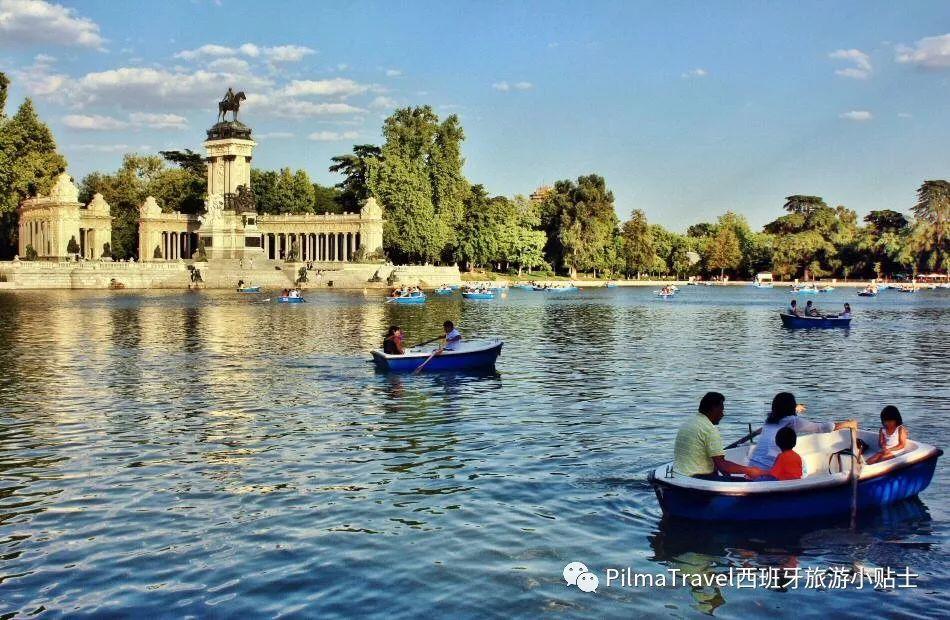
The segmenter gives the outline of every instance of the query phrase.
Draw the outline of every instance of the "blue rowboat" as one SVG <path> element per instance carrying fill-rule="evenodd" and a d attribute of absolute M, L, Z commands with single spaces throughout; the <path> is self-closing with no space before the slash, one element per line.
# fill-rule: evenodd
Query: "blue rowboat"
<path fill-rule="evenodd" d="M 814 288 L 807 287 L 805 288 L 793 288 L 791 293 L 800 294 L 817 294 L 818 290 Z"/>
<path fill-rule="evenodd" d="M 457 284 L 456 284 L 447 285 L 454 291 L 455 290 L 459 290 L 461 287 L 461 285 Z"/>
<path fill-rule="evenodd" d="M 863 297 L 873 297 L 877 296 L 877 293 L 869 291 L 862 291 L 857 293 L 858 296 Z"/>
<path fill-rule="evenodd" d="M 606 288 L 615 288 L 618 286 L 617 283 L 613 282 L 607 282 L 605 285 Z"/>
<path fill-rule="evenodd" d="M 494 367 L 503 345 L 503 341 L 496 340 L 485 342 L 463 342 L 456 351 L 446 351 L 439 355 L 434 356 L 425 366 L 423 370 L 427 372 L 473 370 L 489 370 Z M 401 355 L 390 355 L 385 353 L 380 349 L 372 350 L 372 356 L 378 370 L 393 372 L 412 372 L 427 360 L 433 351 L 410 351 Z"/>
<path fill-rule="evenodd" d="M 477 300 L 492 300 L 495 298 L 495 294 L 491 292 L 462 292 L 462 296 L 464 299 Z"/>
<path fill-rule="evenodd" d="M 780 314 L 783 326 L 787 328 L 849 328 L 852 318 L 828 317 L 811 317 L 791 315 L 784 312 Z"/>
<path fill-rule="evenodd" d="M 277 298 L 277 303 L 304 303 L 305 299 L 301 297 L 284 297 L 282 296 Z"/>
<path fill-rule="evenodd" d="M 242 293 L 246 293 L 250 294 L 255 293 L 261 293 L 261 286 L 255 286 L 253 287 L 248 287 L 238 288 L 236 292 Z"/>
<path fill-rule="evenodd" d="M 450 287 L 439 287 L 441 288 L 435 289 L 435 293 L 438 295 L 450 295 L 454 293 L 454 290 Z"/>
<path fill-rule="evenodd" d="M 771 283 L 759 282 L 755 282 L 751 285 L 756 288 L 769 289 L 775 288 L 773 287 L 775 286 Z"/>
<path fill-rule="evenodd" d="M 683 476 L 675 472 L 672 464 L 666 464 L 650 472 L 648 478 L 665 516 L 707 521 L 751 521 L 781 519 L 808 519 L 850 514 L 854 479 L 857 478 L 856 503 L 858 512 L 877 509 L 916 496 L 927 488 L 933 476 L 937 461 L 944 451 L 930 445 L 909 441 L 907 449 L 893 458 L 871 465 L 858 463 L 849 456 L 851 444 L 850 431 L 843 430 L 834 432 L 799 436 L 795 450 L 802 458 L 806 476 L 798 480 L 752 482 L 748 481 L 712 481 Z M 751 447 L 741 446 L 726 451 L 725 458 L 730 461 L 746 465 Z M 877 450 L 878 433 L 863 431 L 857 435 L 870 447 L 864 454 L 865 458 Z"/>
<path fill-rule="evenodd" d="M 521 290 L 532 291 L 534 290 L 534 286 L 529 284 L 518 284 L 520 285 L 516 285 L 512 288 L 515 288 Z"/>
<path fill-rule="evenodd" d="M 422 304 L 426 302 L 426 295 L 418 293 L 417 294 L 395 297 L 391 297 L 387 300 L 399 304 Z"/>

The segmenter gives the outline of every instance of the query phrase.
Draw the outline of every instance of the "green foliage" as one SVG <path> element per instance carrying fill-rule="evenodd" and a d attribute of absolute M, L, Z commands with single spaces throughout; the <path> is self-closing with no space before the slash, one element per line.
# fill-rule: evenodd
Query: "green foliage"
<path fill-rule="evenodd" d="M 31 261 L 36 261 L 38 258 L 38 254 L 34 247 L 30 244 L 28 244 L 25 249 L 25 253 L 24 260 Z"/>
<path fill-rule="evenodd" d="M 203 156 L 199 153 L 196 153 L 188 149 L 181 151 L 177 150 L 161 151 L 159 153 L 165 161 L 176 164 L 182 169 L 204 180 L 207 173 L 207 165 Z"/>
<path fill-rule="evenodd" d="M 51 187 L 57 175 L 65 169 L 66 161 L 56 150 L 56 143 L 48 126 L 40 120 L 30 99 L 26 99 L 12 118 L 6 118 L 5 107 L 9 79 L 0 72 L 0 258 L 11 258 L 17 244 L 18 218 L 17 208 L 23 199 L 47 192 Z"/>
<path fill-rule="evenodd" d="M 648 223 L 645 213 L 638 209 L 633 211 L 631 218 L 623 224 L 621 235 L 621 270 L 628 276 L 652 270 L 656 263 L 657 256 L 654 244 L 654 232 Z"/>
<path fill-rule="evenodd" d="M 344 180 L 335 186 L 341 191 L 337 199 L 342 208 L 343 212 L 358 212 L 365 200 L 369 198 L 371 194 L 368 183 L 370 161 L 379 161 L 382 157 L 382 150 L 374 145 L 364 144 L 362 145 L 354 145 L 352 154 L 339 155 L 330 159 L 334 162 L 330 167 L 328 171 L 344 175 Z"/>
<path fill-rule="evenodd" d="M 75 236 L 71 236 L 70 240 L 67 242 L 66 251 L 67 254 L 77 254 L 81 251 L 80 246 L 76 240 Z"/>
<path fill-rule="evenodd" d="M 593 174 L 579 177 L 576 183 L 569 180 L 558 181 L 551 192 L 545 198 L 541 208 L 541 223 L 549 237 L 545 250 L 546 257 L 553 265 L 565 267 L 572 277 L 577 271 L 609 271 L 618 264 L 614 240 L 620 227 L 613 203 L 613 194 L 607 188 L 603 177 Z"/>
<path fill-rule="evenodd" d="M 337 214 L 346 212 L 341 201 L 342 194 L 340 190 L 335 187 L 327 187 L 313 182 L 313 212 L 319 214 L 328 213 Z M 353 212 L 359 212 L 358 208 Z"/>
<path fill-rule="evenodd" d="M 708 265 L 712 268 L 720 270 L 720 275 L 723 275 L 726 269 L 734 269 L 738 267 L 743 257 L 738 236 L 733 228 L 729 226 L 721 226 L 709 249 Z"/>

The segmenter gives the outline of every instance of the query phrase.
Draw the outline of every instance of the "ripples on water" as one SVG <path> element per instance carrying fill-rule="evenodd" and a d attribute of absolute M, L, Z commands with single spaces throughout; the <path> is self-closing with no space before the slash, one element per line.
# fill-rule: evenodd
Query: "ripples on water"
<path fill-rule="evenodd" d="M 505 301 L 475 303 L 435 298 L 424 307 L 396 306 L 358 294 L 313 294 L 308 304 L 288 307 L 233 294 L 65 292 L 0 293 L 0 614 L 179 616 L 188 615 L 272 615 L 499 616 L 553 614 L 570 617 L 705 614 L 730 617 L 824 611 L 849 615 L 861 606 L 880 615 L 929 615 L 948 606 L 946 467 L 943 461 L 923 498 L 865 517 L 856 532 L 843 523 L 720 526 L 662 522 L 645 470 L 670 458 L 677 426 L 708 389 L 727 395 L 726 439 L 740 436 L 761 420 L 775 391 L 793 389 L 815 419 L 855 418 L 873 428 L 883 404 L 898 404 L 914 437 L 946 447 L 950 438 L 947 341 L 950 334 L 950 296 L 943 290 L 904 297 L 891 291 L 866 302 L 840 290 L 818 299 L 822 306 L 852 301 L 857 313 L 853 330 L 783 331 L 775 311 L 787 300 L 782 291 L 690 287 L 672 301 L 656 300 L 647 289 L 594 290 L 562 295 L 513 291 Z M 593 596 L 565 586 L 560 569 L 577 559 L 601 573 L 609 566 L 656 574 L 670 568 L 709 573 L 729 567 L 861 565 L 910 567 L 921 575 L 918 589 L 883 593 L 669 588 L 660 592 L 603 587 Z M 367 354 L 391 322 L 404 326 L 412 343 L 435 336 L 445 318 L 457 319 L 467 337 L 501 337 L 506 341 L 497 374 L 394 376 L 374 373 Z"/>

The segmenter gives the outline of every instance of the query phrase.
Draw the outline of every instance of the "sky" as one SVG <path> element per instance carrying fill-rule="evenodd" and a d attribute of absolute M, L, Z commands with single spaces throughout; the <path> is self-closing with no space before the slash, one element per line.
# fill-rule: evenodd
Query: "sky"
<path fill-rule="evenodd" d="M 547 1 L 539 2 L 297 2 L 225 0 L 87 1 L 0 0 L 0 69 L 12 79 L 8 115 L 29 95 L 51 128 L 75 178 L 119 167 L 123 153 L 188 148 L 198 151 L 228 86 L 248 93 L 239 115 L 258 141 L 253 164 L 264 169 L 304 168 L 317 183 L 332 184 L 340 179 L 327 171 L 332 156 L 344 153 L 355 143 L 381 143 L 381 123 L 395 107 L 429 104 L 440 116 L 459 115 L 465 132 L 465 176 L 497 195 L 529 194 L 540 185 L 593 172 L 605 176 L 621 220 L 640 208 L 655 222 L 677 231 L 730 210 L 744 214 L 756 228 L 780 215 L 785 195 L 813 194 L 864 213 L 876 209 L 910 210 L 922 180 L 950 177 L 950 1 L 726 2 Z"/>

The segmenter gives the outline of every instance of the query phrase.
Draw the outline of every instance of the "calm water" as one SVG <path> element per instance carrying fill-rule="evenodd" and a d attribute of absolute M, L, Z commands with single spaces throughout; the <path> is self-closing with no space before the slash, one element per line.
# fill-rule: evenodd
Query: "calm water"
<path fill-rule="evenodd" d="M 648 289 L 611 289 L 559 295 L 516 291 L 500 302 L 432 299 L 425 307 L 395 306 L 358 294 L 312 294 L 308 305 L 277 305 L 230 293 L 0 292 L 0 615 L 45 611 L 47 615 L 214 616 L 512 616 L 599 617 L 792 614 L 945 615 L 950 608 L 950 570 L 947 565 L 950 476 L 942 459 L 933 483 L 920 499 L 862 519 L 856 531 L 839 522 L 731 527 L 663 522 L 644 472 L 671 457 L 675 429 L 707 389 L 727 395 L 723 437 L 737 438 L 761 419 L 774 392 L 792 389 L 816 420 L 855 417 L 872 427 L 883 404 L 898 404 L 913 436 L 946 448 L 950 443 L 950 292 L 885 293 L 869 301 L 843 290 L 814 298 L 827 307 L 850 301 L 858 313 L 851 331 L 783 331 L 775 311 L 788 293 L 742 288 L 688 287 L 673 301 L 657 300 Z M 791 566 L 823 568 L 854 565 L 910 567 L 920 575 L 917 590 L 788 591 L 675 587 L 658 590 L 604 587 L 603 570 L 611 566 L 658 574 L 672 567 L 705 574 L 735 567 Z M 433 375 L 391 376 L 374 373 L 367 354 L 390 323 L 402 324 L 412 342 L 433 337 L 445 318 L 457 319 L 466 337 L 502 337 L 506 342 L 496 376 Z M 560 572 L 569 561 L 583 561 L 602 576 L 596 595 L 566 586 Z"/>

